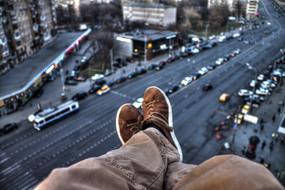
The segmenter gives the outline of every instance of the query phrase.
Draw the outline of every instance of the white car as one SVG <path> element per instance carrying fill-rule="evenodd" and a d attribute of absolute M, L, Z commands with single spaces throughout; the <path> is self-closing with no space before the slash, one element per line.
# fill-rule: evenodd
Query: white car
<path fill-rule="evenodd" d="M 265 80 L 267 81 L 263 81 L 261 85 L 261 86 L 266 88 L 270 87 L 271 88 L 275 88 L 276 86 L 276 85 L 273 81 L 269 80 Z"/>
<path fill-rule="evenodd" d="M 233 52 L 237 55 L 241 53 L 241 50 L 239 49 L 237 49 Z"/>
<path fill-rule="evenodd" d="M 258 95 L 270 95 L 270 93 L 268 89 L 260 88 L 258 89 L 257 89 L 255 93 Z"/>
<path fill-rule="evenodd" d="M 139 108 L 141 108 L 143 100 L 143 98 L 141 97 L 137 99 L 132 105 L 138 109 Z"/>
<path fill-rule="evenodd" d="M 253 95 L 253 92 L 246 89 L 240 89 L 240 92 L 239 90 L 238 95 L 242 97 L 249 96 Z"/>
<path fill-rule="evenodd" d="M 201 51 L 199 49 L 195 47 L 191 47 L 190 50 L 190 52 L 194 54 L 197 54 Z"/>
<path fill-rule="evenodd" d="M 257 80 L 262 81 L 263 81 L 265 77 L 263 76 L 265 75 L 262 74 L 258 75 Z"/>
<path fill-rule="evenodd" d="M 197 72 L 201 75 L 206 75 L 204 74 L 208 73 L 209 70 L 205 67 L 202 68 Z"/>
<path fill-rule="evenodd" d="M 257 86 L 258 82 L 259 81 L 253 80 L 249 83 L 249 86 L 253 88 Z"/>
<path fill-rule="evenodd" d="M 189 84 L 193 81 L 193 78 L 191 77 L 186 77 L 179 83 L 183 86 L 185 86 Z"/>
<path fill-rule="evenodd" d="M 104 75 L 102 74 L 96 74 L 92 76 L 91 79 L 92 80 L 96 81 L 97 80 L 104 79 Z"/>
<path fill-rule="evenodd" d="M 220 42 L 224 42 L 226 40 L 226 36 L 222 35 L 220 37 L 219 35 L 218 41 Z"/>
<path fill-rule="evenodd" d="M 224 58 L 218 58 L 220 59 L 216 60 L 216 63 L 214 64 L 219 65 L 223 64 L 224 60 Z"/>
<path fill-rule="evenodd" d="M 233 36 L 233 38 L 237 38 L 241 36 L 241 34 L 239 33 L 234 33 Z"/>

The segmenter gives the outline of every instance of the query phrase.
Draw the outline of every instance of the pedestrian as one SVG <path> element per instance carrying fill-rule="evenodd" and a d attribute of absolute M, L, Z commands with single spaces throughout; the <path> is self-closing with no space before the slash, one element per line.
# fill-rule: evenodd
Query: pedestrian
<path fill-rule="evenodd" d="M 279 106 L 277 112 L 278 110 L 278 114 L 282 113 L 281 112 L 281 108 Z"/>
<path fill-rule="evenodd" d="M 272 152 L 274 147 L 274 145 L 273 141 L 271 141 L 269 146 L 270 152 Z"/>
<path fill-rule="evenodd" d="M 260 119 L 260 124 L 263 124 L 264 122 L 263 118 Z"/>
<path fill-rule="evenodd" d="M 261 133 L 264 129 L 264 124 L 261 124 L 260 127 L 260 131 Z"/>
<path fill-rule="evenodd" d="M 272 122 L 275 122 L 275 113 L 272 117 Z"/>
<path fill-rule="evenodd" d="M 262 142 L 261 149 L 263 150 L 266 145 L 266 141 L 265 140 Z"/>
<path fill-rule="evenodd" d="M 134 189 L 151 189 L 155 190 L 166 189 L 201 189 L 217 189 L 238 190 L 242 189 L 259 190 L 271 189 L 278 190 L 284 190 L 282 186 L 271 173 L 265 167 L 243 158 L 233 155 L 228 155 L 216 156 L 208 160 L 197 166 L 182 163 L 182 152 L 178 141 L 174 133 L 171 105 L 167 97 L 162 90 L 156 87 L 149 87 L 144 94 L 142 106 L 142 113 L 130 104 L 125 104 L 119 108 L 116 117 L 116 130 L 119 138 L 123 146 L 98 157 L 87 159 L 66 168 L 60 168 L 53 170 L 49 176 L 34 189 L 37 190 L 87 190 L 105 189 L 109 190 Z"/>
<path fill-rule="evenodd" d="M 259 164 L 264 164 L 265 161 L 264 158 L 261 157 L 259 162 L 261 163 Z"/>

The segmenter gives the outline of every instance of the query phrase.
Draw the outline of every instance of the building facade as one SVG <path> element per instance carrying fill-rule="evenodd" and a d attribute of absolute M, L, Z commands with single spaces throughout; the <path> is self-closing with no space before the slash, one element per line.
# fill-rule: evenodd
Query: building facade
<path fill-rule="evenodd" d="M 5 70 L 12 65 L 20 63 L 40 49 L 43 46 L 50 41 L 52 36 L 54 33 L 54 28 L 56 21 L 54 4 L 54 0 L 5 0 L 1 2 L 0 6 L 2 10 L 2 24 L 3 31 L 7 39 L 7 50 L 9 50 L 9 63 L 2 62 L 1 65 L 6 65 L 0 72 Z"/>
<path fill-rule="evenodd" d="M 176 17 L 177 11 L 176 7 L 167 6 L 163 4 L 157 3 L 134 2 L 133 2 L 130 2 L 122 5 L 123 17 L 124 21 L 133 22 L 142 22 L 146 24 L 156 25 L 161 26 L 167 26 L 172 24 L 176 24 Z"/>
<path fill-rule="evenodd" d="M 257 15 L 258 17 L 258 10 L 259 4 L 259 0 L 248 0 L 247 8 L 246 9 L 246 13 L 247 19 L 252 19 L 256 18 Z"/>
<path fill-rule="evenodd" d="M 215 6 L 224 5 L 228 5 L 230 11 L 233 11 L 235 6 L 235 0 L 208 0 L 208 9 L 209 9 Z"/>

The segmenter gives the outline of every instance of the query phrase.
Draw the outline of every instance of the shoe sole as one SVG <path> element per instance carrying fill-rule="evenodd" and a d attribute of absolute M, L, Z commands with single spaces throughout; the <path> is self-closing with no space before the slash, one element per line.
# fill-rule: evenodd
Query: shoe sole
<path fill-rule="evenodd" d="M 151 89 L 149 88 L 154 88 L 160 91 L 163 95 L 167 103 L 168 107 L 168 112 L 169 112 L 168 116 L 168 120 L 169 126 L 173 129 L 170 133 L 178 152 L 180 157 L 180 160 L 182 163 L 183 159 L 183 155 L 181 147 L 177 138 L 174 132 L 173 124 L 173 120 L 172 109 L 170 102 L 166 94 L 159 88 L 155 86 L 150 86 L 152 87 L 149 87 L 145 90 Z"/>
<path fill-rule="evenodd" d="M 119 122 L 119 115 L 121 111 L 121 109 L 125 106 L 131 106 L 131 104 L 129 103 L 125 103 L 127 104 L 123 104 L 118 110 L 116 116 L 116 130 L 119 138 L 123 146 L 126 142 L 123 141 L 120 131 Z"/>

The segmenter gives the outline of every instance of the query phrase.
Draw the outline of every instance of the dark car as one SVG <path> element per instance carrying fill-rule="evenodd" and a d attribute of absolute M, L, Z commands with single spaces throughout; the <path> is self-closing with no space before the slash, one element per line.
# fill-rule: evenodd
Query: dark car
<path fill-rule="evenodd" d="M 101 86 L 94 84 L 96 85 L 94 85 L 90 88 L 88 92 L 89 94 L 93 94 L 97 92 L 101 87 Z"/>
<path fill-rule="evenodd" d="M 166 95 L 169 95 L 179 90 L 179 85 L 175 85 L 173 86 L 166 91 Z"/>
<path fill-rule="evenodd" d="M 134 72 L 130 73 L 127 77 L 129 79 L 135 78 L 138 74 L 136 73 L 138 72 Z"/>
<path fill-rule="evenodd" d="M 208 91 L 213 89 L 213 88 L 212 84 L 208 83 L 204 85 L 203 84 L 202 90 L 204 91 Z"/>
<path fill-rule="evenodd" d="M 212 65 L 208 65 L 206 68 L 210 71 L 215 69 Z"/>
<path fill-rule="evenodd" d="M 65 85 L 73 85 L 73 86 L 78 84 L 76 81 L 68 79 L 65 80 Z"/>
<path fill-rule="evenodd" d="M 119 78 L 116 80 L 117 85 L 118 84 L 121 83 L 125 81 L 126 81 L 127 78 L 123 76 Z"/>
<path fill-rule="evenodd" d="M 167 63 L 171 63 L 175 61 L 176 59 L 176 57 L 175 56 L 171 56 L 169 57 L 168 57 L 166 61 Z"/>
<path fill-rule="evenodd" d="M 106 84 L 106 80 L 103 78 L 95 80 L 94 84 L 101 86 L 104 86 L 102 85 Z"/>
<path fill-rule="evenodd" d="M 147 73 L 147 70 L 145 68 L 139 68 L 137 72 L 138 76 L 139 75 Z"/>
<path fill-rule="evenodd" d="M 83 93 L 76 93 L 73 97 L 72 95 L 72 100 L 77 101 L 79 101 L 84 99 L 89 95 L 85 92 L 81 92 Z"/>
<path fill-rule="evenodd" d="M 10 123 L 5 125 L 1 128 L 0 129 L 0 136 L 7 134 L 17 129 L 18 127 L 19 126 L 15 123 Z"/>
<path fill-rule="evenodd" d="M 147 70 L 154 70 L 155 68 L 155 64 L 151 64 L 147 66 Z"/>
<path fill-rule="evenodd" d="M 200 78 L 201 76 L 201 74 L 197 73 L 195 73 L 191 76 L 193 76 L 193 80 L 196 80 Z"/>

